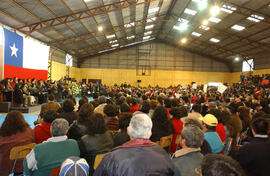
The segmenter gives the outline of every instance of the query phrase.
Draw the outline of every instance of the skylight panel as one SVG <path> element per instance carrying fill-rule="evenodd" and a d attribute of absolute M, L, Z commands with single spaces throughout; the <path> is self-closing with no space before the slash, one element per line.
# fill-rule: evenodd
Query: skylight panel
<path fill-rule="evenodd" d="M 148 13 L 150 14 L 151 13 L 157 12 L 159 9 L 159 7 L 155 7 L 157 8 L 153 8 L 149 9 Z"/>
<path fill-rule="evenodd" d="M 111 47 L 116 47 L 120 45 L 118 44 L 113 44 L 115 45 L 111 45 Z"/>
<path fill-rule="evenodd" d="M 195 36 L 200 37 L 202 34 L 196 32 L 192 32 L 192 35 Z"/>
<path fill-rule="evenodd" d="M 264 20 L 264 17 L 262 16 L 257 15 L 253 14 L 247 18 L 249 20 L 255 22 L 261 22 L 259 21 Z"/>
<path fill-rule="evenodd" d="M 125 26 L 124 27 L 128 28 L 134 26 L 135 24 L 136 23 L 132 22 L 128 24 L 123 25 Z"/>
<path fill-rule="evenodd" d="M 154 25 L 149 25 L 144 27 L 146 28 L 144 29 L 150 29 L 154 27 Z"/>
<path fill-rule="evenodd" d="M 110 44 L 117 43 L 119 41 L 117 40 L 112 40 L 114 41 L 109 41 Z"/>
<path fill-rule="evenodd" d="M 211 29 L 210 28 L 210 27 L 202 25 L 198 28 L 208 31 L 207 30 Z"/>
<path fill-rule="evenodd" d="M 106 36 L 107 39 L 114 38 L 115 36 L 115 34 L 110 35 Z"/>
<path fill-rule="evenodd" d="M 221 9 L 223 11 L 227 13 L 231 13 L 229 14 L 233 13 L 234 10 L 235 12 L 236 8 L 228 5 L 223 5 Z"/>
<path fill-rule="evenodd" d="M 211 38 L 210 41 L 216 43 L 220 42 L 220 40 L 215 38 Z"/>
<path fill-rule="evenodd" d="M 131 36 L 127 36 L 128 41 L 129 40 L 135 38 L 135 36 L 133 35 Z"/>
<path fill-rule="evenodd" d="M 218 23 L 222 20 L 221 19 L 214 17 L 210 17 L 208 20 L 208 21 L 216 23 Z"/>
<path fill-rule="evenodd" d="M 191 15 L 196 15 L 197 11 L 190 9 L 186 8 L 184 12 L 185 13 Z"/>
<path fill-rule="evenodd" d="M 152 31 L 149 31 L 144 33 L 145 36 L 148 35 L 152 34 Z"/>
<path fill-rule="evenodd" d="M 155 21 L 157 17 L 154 17 L 147 19 L 147 22 L 151 22 Z"/>
<path fill-rule="evenodd" d="M 143 40 L 146 40 L 150 38 L 152 36 L 147 36 L 143 37 Z"/>
<path fill-rule="evenodd" d="M 232 26 L 231 28 L 235 30 L 240 31 L 244 30 L 246 28 L 244 26 L 236 25 Z"/>
<path fill-rule="evenodd" d="M 185 23 L 189 23 L 189 21 L 183 18 L 179 18 L 178 21 L 181 22 Z"/>

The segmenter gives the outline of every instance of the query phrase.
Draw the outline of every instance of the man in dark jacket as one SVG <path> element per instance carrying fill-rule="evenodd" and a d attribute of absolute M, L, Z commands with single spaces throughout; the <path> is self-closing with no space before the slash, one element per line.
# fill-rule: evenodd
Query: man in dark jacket
<path fill-rule="evenodd" d="M 170 176 L 174 174 L 172 161 L 171 161 L 169 156 L 164 149 L 149 140 L 151 135 L 152 123 L 151 119 L 145 114 L 138 114 L 133 116 L 130 122 L 128 129 L 128 133 L 131 139 L 131 140 L 116 148 L 109 154 L 104 157 L 94 174 L 94 176 L 119 176 L 123 175 L 134 176 L 156 175 L 163 176 Z"/>
<path fill-rule="evenodd" d="M 237 160 L 243 168 L 248 176 L 264 176 L 269 175 L 270 171 L 270 141 L 267 134 L 268 132 L 268 125 L 267 120 L 266 120 L 262 118 L 258 118 L 253 121 L 251 125 L 252 132 L 254 136 L 254 139 L 249 143 L 241 147 L 238 151 L 233 154 L 233 158 Z"/>

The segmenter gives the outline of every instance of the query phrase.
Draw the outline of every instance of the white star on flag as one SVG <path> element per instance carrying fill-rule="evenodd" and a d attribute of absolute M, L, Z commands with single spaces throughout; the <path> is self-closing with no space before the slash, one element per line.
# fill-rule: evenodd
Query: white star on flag
<path fill-rule="evenodd" d="M 11 56 L 15 55 L 15 57 L 17 57 L 17 53 L 18 49 L 17 47 L 16 49 L 15 42 L 12 47 L 10 45 L 11 52 L 12 50 Z"/>

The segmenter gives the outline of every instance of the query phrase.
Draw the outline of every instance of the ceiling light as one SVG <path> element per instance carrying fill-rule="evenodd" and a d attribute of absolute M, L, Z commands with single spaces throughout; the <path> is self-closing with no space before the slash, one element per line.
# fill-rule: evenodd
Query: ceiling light
<path fill-rule="evenodd" d="M 192 32 L 192 35 L 195 36 L 200 37 L 202 34 L 196 32 Z"/>
<path fill-rule="evenodd" d="M 216 43 L 220 42 L 220 40 L 215 38 L 211 38 L 210 41 Z"/>
<path fill-rule="evenodd" d="M 239 57 L 235 57 L 234 59 L 235 61 L 239 61 L 241 59 Z"/>
<path fill-rule="evenodd" d="M 115 34 L 110 35 L 106 36 L 107 39 L 114 38 L 115 36 Z"/>
<path fill-rule="evenodd" d="M 208 20 L 203 20 L 202 24 L 205 26 L 208 25 Z"/>
<path fill-rule="evenodd" d="M 149 25 L 144 27 L 146 28 L 144 29 L 150 29 L 154 27 L 154 25 Z"/>
<path fill-rule="evenodd" d="M 115 45 L 111 45 L 111 47 L 116 47 L 120 45 L 118 44 L 113 44 Z"/>
<path fill-rule="evenodd" d="M 264 20 L 264 17 L 257 15 L 253 14 L 247 18 L 248 20 L 256 22 L 261 22 L 259 21 Z"/>
<path fill-rule="evenodd" d="M 131 36 L 127 36 L 128 41 L 129 40 L 135 38 L 135 36 L 133 35 Z"/>
<path fill-rule="evenodd" d="M 117 40 L 112 40 L 114 41 L 109 41 L 110 44 L 117 43 L 119 41 Z"/>
<path fill-rule="evenodd" d="M 211 17 L 207 20 L 215 23 L 219 23 L 221 20 L 221 19 L 213 17 Z"/>
<path fill-rule="evenodd" d="M 101 26 L 99 26 L 98 29 L 98 31 L 101 31 L 99 32 L 103 31 L 103 27 Z"/>
<path fill-rule="evenodd" d="M 177 26 L 175 26 L 172 28 L 180 31 L 183 31 L 187 29 L 188 28 L 188 24 L 186 23 L 181 23 Z"/>
<path fill-rule="evenodd" d="M 185 13 L 191 15 L 196 15 L 197 11 L 186 8 L 184 12 Z"/>
<path fill-rule="evenodd" d="M 149 31 L 144 33 L 145 36 L 148 35 L 152 34 L 152 31 Z"/>
<path fill-rule="evenodd" d="M 189 21 L 185 19 L 181 18 L 179 18 L 178 21 L 185 23 L 189 23 Z"/>
<path fill-rule="evenodd" d="M 233 29 L 239 31 L 241 31 L 246 28 L 243 26 L 237 25 L 235 25 L 231 27 Z"/>
<path fill-rule="evenodd" d="M 207 30 L 211 29 L 210 28 L 210 27 L 202 25 L 198 28 L 208 31 Z"/>
<path fill-rule="evenodd" d="M 128 24 L 124 24 L 124 27 L 128 28 L 134 26 L 135 24 L 136 23 L 132 22 Z"/>
<path fill-rule="evenodd" d="M 219 9 L 227 13 L 231 13 L 229 14 L 233 13 L 234 10 L 235 12 L 236 8 L 228 5 L 223 5 L 221 9 Z"/>
<path fill-rule="evenodd" d="M 147 22 L 151 22 L 155 21 L 157 17 L 153 17 L 149 19 L 147 19 Z"/>
<path fill-rule="evenodd" d="M 198 4 L 198 8 L 201 10 L 205 9 L 207 6 L 207 0 L 192 0 L 192 1 L 197 3 Z"/>
<path fill-rule="evenodd" d="M 150 38 L 152 36 L 147 36 L 143 37 L 143 40 L 146 40 Z"/>
<path fill-rule="evenodd" d="M 213 6 L 210 11 L 213 16 L 215 16 L 219 14 L 220 10 L 219 6 L 215 5 L 217 6 Z"/>
<path fill-rule="evenodd" d="M 150 14 L 151 13 L 157 12 L 159 9 L 159 7 L 155 7 L 157 8 L 153 8 L 149 9 L 148 13 Z"/>
<path fill-rule="evenodd" d="M 186 38 L 182 38 L 181 41 L 182 45 L 183 44 L 187 42 L 187 39 Z"/>

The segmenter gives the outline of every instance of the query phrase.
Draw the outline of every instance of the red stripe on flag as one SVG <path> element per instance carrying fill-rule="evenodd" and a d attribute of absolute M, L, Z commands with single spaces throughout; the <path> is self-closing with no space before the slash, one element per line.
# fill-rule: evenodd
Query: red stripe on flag
<path fill-rule="evenodd" d="M 35 78 L 37 80 L 41 79 L 43 80 L 47 80 L 47 75 L 48 71 L 46 70 L 39 70 L 24 68 L 8 65 L 5 64 L 4 67 L 4 78 L 9 78 L 18 77 L 20 79 L 30 79 Z"/>

